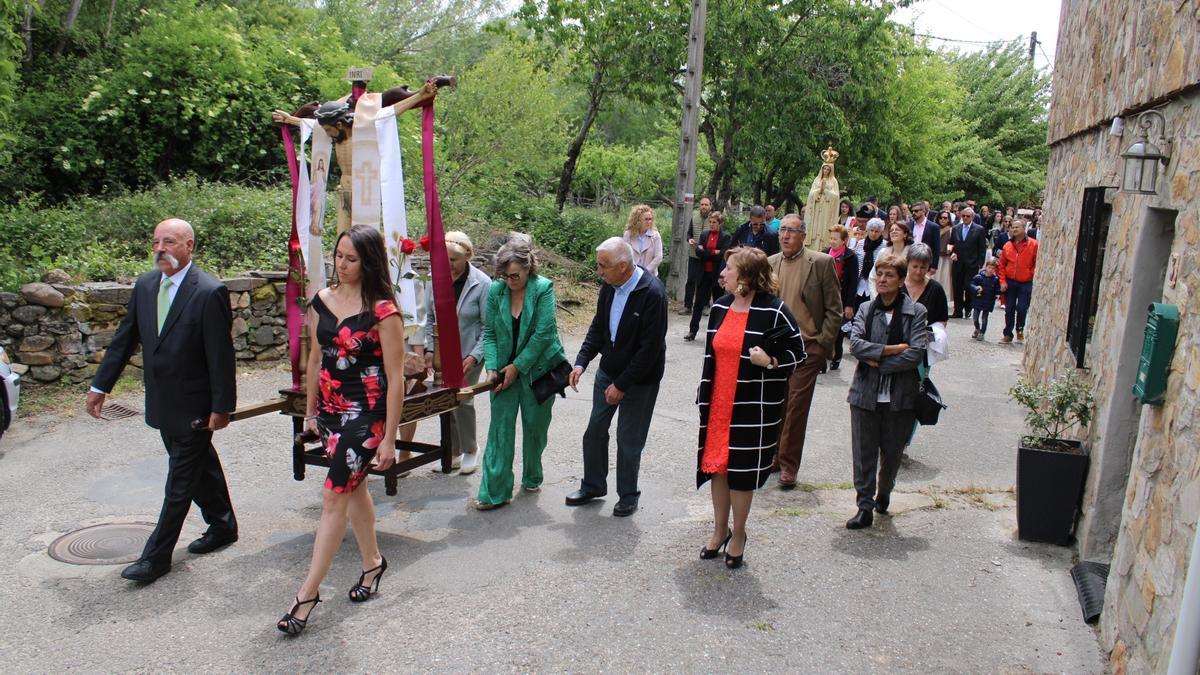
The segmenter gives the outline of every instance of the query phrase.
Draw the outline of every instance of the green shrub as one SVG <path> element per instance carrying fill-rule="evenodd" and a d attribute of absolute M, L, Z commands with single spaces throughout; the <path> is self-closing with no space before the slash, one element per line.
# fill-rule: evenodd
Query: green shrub
<path fill-rule="evenodd" d="M 149 269 L 150 242 L 155 224 L 171 216 L 189 221 L 196 230 L 196 256 L 203 268 L 215 274 L 226 275 L 251 269 L 280 267 L 287 265 L 287 240 L 290 229 L 291 193 L 288 187 L 258 188 L 185 179 L 166 183 L 146 191 L 121 195 L 110 199 L 79 198 L 51 208 L 42 208 L 36 197 L 0 209 L 0 288 L 11 289 L 38 278 L 48 268 L 59 267 L 78 280 L 100 281 L 132 276 Z M 332 199 L 327 222 L 334 222 Z"/>

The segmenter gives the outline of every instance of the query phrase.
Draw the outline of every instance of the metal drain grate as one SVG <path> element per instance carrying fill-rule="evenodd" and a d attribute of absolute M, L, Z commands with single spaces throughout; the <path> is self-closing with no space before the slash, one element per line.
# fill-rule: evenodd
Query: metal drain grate
<path fill-rule="evenodd" d="M 113 523 L 87 527 L 64 535 L 55 540 L 49 547 L 48 552 L 52 558 L 61 562 L 77 565 L 111 565 L 129 563 L 139 558 L 147 540 L 156 525 L 148 523 Z"/>
<path fill-rule="evenodd" d="M 101 410 L 101 417 L 106 420 L 113 420 L 124 419 L 140 415 L 139 411 L 137 411 L 122 405 L 113 403 L 110 403 L 103 406 Z"/>

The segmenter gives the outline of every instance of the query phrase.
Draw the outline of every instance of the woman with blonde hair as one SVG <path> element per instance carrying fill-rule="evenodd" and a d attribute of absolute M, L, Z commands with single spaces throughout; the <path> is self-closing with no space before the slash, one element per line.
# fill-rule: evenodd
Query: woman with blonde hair
<path fill-rule="evenodd" d="M 456 301 L 464 386 L 476 385 L 483 370 L 484 354 L 483 334 L 488 293 L 493 282 L 486 273 L 471 264 L 474 253 L 473 245 L 468 235 L 460 231 L 452 231 L 444 234 Z M 454 457 L 452 466 L 460 467 L 460 474 L 465 475 L 473 473 L 479 464 L 475 409 L 472 398 L 467 398 L 452 412 L 453 422 L 450 428 L 450 441 Z M 434 334 L 432 330 L 426 330 L 424 337 L 427 368 L 433 369 Z M 429 326 L 437 325 L 433 293 L 426 293 L 426 310 Z"/>
<path fill-rule="evenodd" d="M 634 263 L 657 277 L 659 266 L 663 259 L 663 246 L 661 237 L 655 226 L 653 209 L 649 206 L 644 204 L 637 204 L 631 209 L 624 233 L 622 237 L 634 250 Z"/>

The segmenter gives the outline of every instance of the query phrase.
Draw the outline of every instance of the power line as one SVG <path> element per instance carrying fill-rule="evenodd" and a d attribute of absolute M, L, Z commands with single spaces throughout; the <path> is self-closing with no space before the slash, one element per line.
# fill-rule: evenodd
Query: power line
<path fill-rule="evenodd" d="M 913 32 L 914 37 L 918 37 L 954 43 L 973 44 L 988 45 L 1009 42 L 1012 40 L 991 40 L 985 41 L 956 39 L 952 38 L 946 38 L 929 34 L 917 33 Z"/>
<path fill-rule="evenodd" d="M 985 28 L 977 24 L 967 17 L 948 6 L 939 0 L 933 0 L 935 4 L 940 6 L 947 11 L 953 14 L 980 31 L 994 35 L 991 31 L 991 29 Z"/>

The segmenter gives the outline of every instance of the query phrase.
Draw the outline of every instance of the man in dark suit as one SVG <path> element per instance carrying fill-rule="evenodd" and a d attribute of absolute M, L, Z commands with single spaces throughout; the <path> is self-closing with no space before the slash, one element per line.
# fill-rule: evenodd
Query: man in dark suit
<path fill-rule="evenodd" d="M 211 440 L 214 432 L 227 426 L 236 404 L 234 353 L 231 338 L 231 310 L 227 287 L 193 265 L 194 231 L 186 221 L 170 218 L 155 226 L 153 248 L 157 270 L 143 275 L 136 282 L 126 314 L 102 360 L 87 398 L 87 411 L 98 419 L 105 400 L 137 346 L 141 345 L 144 372 L 146 423 L 159 431 L 169 457 L 164 501 L 156 528 L 150 536 L 139 560 L 123 570 L 123 578 L 146 583 L 170 571 L 172 554 L 191 503 L 195 500 L 208 527 L 207 533 L 189 545 L 188 550 L 201 555 L 237 541 L 238 531 L 223 471 Z"/>
<path fill-rule="evenodd" d="M 953 318 L 964 318 L 970 315 L 971 300 L 968 296 L 968 283 L 983 266 L 987 250 L 986 234 L 983 228 L 974 222 L 974 211 L 969 207 L 963 207 L 959 212 L 959 220 L 952 226 L 950 243 L 953 248 L 951 253 L 953 290 L 955 307 Z"/>
<path fill-rule="evenodd" d="M 934 259 L 931 265 L 931 269 L 937 269 L 941 240 L 939 227 L 935 222 L 928 220 L 928 215 L 923 202 L 918 202 L 911 207 L 912 218 L 910 220 L 910 228 L 914 242 L 926 244 L 934 254 Z"/>
<path fill-rule="evenodd" d="M 616 471 L 619 500 L 612 511 L 615 517 L 629 516 L 637 510 L 639 501 L 638 476 L 641 456 L 646 440 L 665 366 L 665 337 L 667 326 L 667 303 L 665 289 L 657 276 L 633 264 L 633 249 L 622 239 L 614 236 L 597 247 L 597 270 L 604 282 L 599 294 L 596 312 L 569 378 L 570 385 L 575 390 L 584 371 L 598 354 L 602 357 L 594 379 L 592 413 L 582 440 L 584 471 L 580 489 L 565 497 L 567 506 L 582 505 L 607 494 L 609 430 L 613 416 L 618 410 Z"/>

